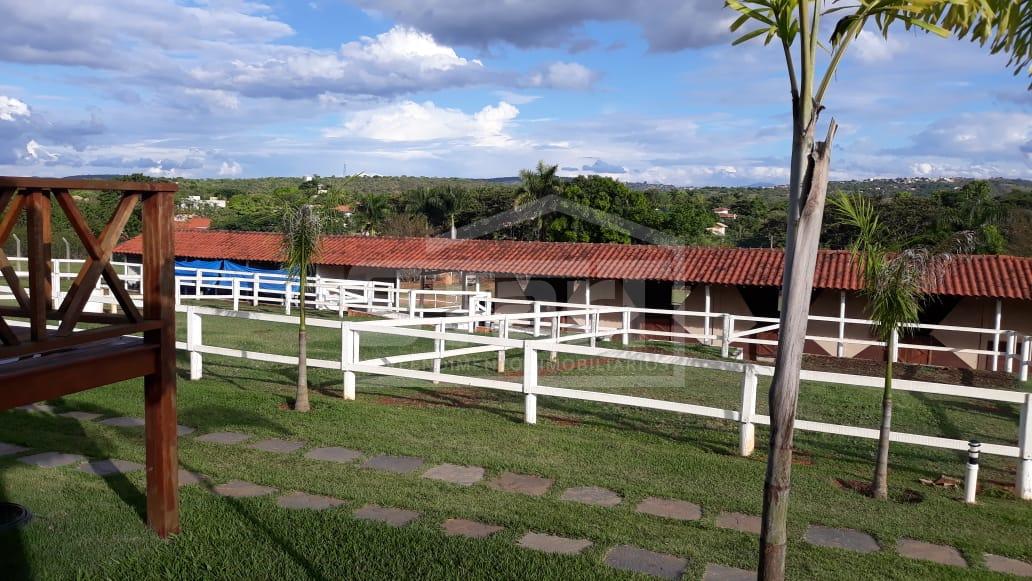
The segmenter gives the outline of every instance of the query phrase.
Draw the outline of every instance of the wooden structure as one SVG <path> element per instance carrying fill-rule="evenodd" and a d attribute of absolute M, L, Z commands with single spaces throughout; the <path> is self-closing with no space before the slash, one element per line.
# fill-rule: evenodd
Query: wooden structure
<path fill-rule="evenodd" d="M 0 307 L 0 411 L 138 377 L 144 377 L 147 497 L 147 522 L 161 538 L 179 531 L 174 298 L 174 195 L 178 188 L 175 183 L 141 183 L 71 179 L 47 179 L 0 177 L 0 247 L 9 238 L 20 217 L 24 216 L 28 241 L 28 287 L 27 291 L 0 249 L 0 270 L 18 304 Z M 86 250 L 87 258 L 61 305 L 54 304 L 51 283 L 52 212 L 54 201 L 67 218 Z M 137 307 L 110 263 L 113 251 L 137 204 L 142 205 L 143 241 L 142 310 Z M 98 235 L 91 231 L 70 192 L 74 190 L 116 191 L 122 195 L 111 219 Z M 85 304 L 102 276 L 122 309 L 120 314 L 84 313 Z M 28 328 L 10 325 L 12 318 L 28 319 Z"/>

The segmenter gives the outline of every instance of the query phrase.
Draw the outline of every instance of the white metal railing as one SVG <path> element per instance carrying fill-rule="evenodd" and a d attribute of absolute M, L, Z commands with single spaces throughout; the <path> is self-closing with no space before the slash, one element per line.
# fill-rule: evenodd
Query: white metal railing
<path fill-rule="evenodd" d="M 579 317 L 596 318 L 610 312 L 627 312 L 619 308 L 597 308 L 538 313 L 502 314 L 356 322 L 345 320 L 308 319 L 308 325 L 339 330 L 341 341 L 340 359 L 307 359 L 310 366 L 341 371 L 343 376 L 343 397 L 350 400 L 356 397 L 358 373 L 475 387 L 523 394 L 525 422 L 537 423 L 537 397 L 554 397 L 657 410 L 721 419 L 739 424 L 740 454 L 748 457 L 755 449 L 755 425 L 770 425 L 770 417 L 756 412 L 757 377 L 773 375 L 773 367 L 737 361 L 712 360 L 596 346 L 596 340 L 611 340 L 626 329 L 600 329 L 593 323 L 591 332 L 562 335 L 563 328 L 556 323 L 556 318 Z M 538 373 L 540 352 L 572 354 L 577 356 L 626 360 L 740 374 L 740 398 L 735 410 L 636 396 L 542 385 Z M 1014 404 L 1020 406 L 1017 444 L 982 443 L 982 453 L 1019 459 L 1016 490 L 1023 499 L 1032 499 L 1032 393 L 905 380 L 895 380 L 894 390 Z M 297 366 L 298 357 L 204 344 L 202 317 L 229 317 L 276 323 L 297 324 L 297 317 L 196 307 L 178 307 L 187 316 L 187 342 L 177 342 L 177 348 L 190 352 L 190 378 L 199 379 L 202 375 L 203 355 L 208 354 Z M 519 381 L 440 372 L 442 360 L 479 353 L 496 353 L 499 373 L 506 370 L 505 354 L 512 350 L 522 354 L 523 372 Z M 370 335 L 433 340 L 433 349 L 362 359 L 361 346 L 369 342 Z M 796 429 L 857 438 L 878 439 L 878 429 L 798 419 Z M 892 431 L 890 439 L 894 442 L 958 451 L 968 450 L 968 440 Z M 815 371 L 802 371 L 802 380 L 861 387 L 882 388 L 882 378 Z M 509 334 L 516 322 L 531 325 L 544 319 L 551 326 L 549 339 L 515 338 Z M 470 325 L 490 324 L 494 334 L 470 334 Z M 431 361 L 431 371 L 396 366 L 417 361 Z M 570 341 L 590 339 L 590 345 L 570 345 Z M 448 342 L 472 346 L 448 349 Z"/>

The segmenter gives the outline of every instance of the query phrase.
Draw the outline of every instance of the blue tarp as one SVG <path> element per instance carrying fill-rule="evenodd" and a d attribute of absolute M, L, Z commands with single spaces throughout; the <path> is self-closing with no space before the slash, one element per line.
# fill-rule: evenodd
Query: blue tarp
<path fill-rule="evenodd" d="M 252 289 L 253 285 L 253 274 L 285 275 L 288 273 L 284 270 L 280 270 L 264 269 L 242 265 L 226 259 L 223 263 L 223 270 L 229 272 L 223 272 L 222 277 L 221 286 L 232 286 L 232 278 L 241 278 L 240 289 Z M 279 283 L 279 279 L 273 278 L 259 281 L 259 291 L 278 292 L 283 292 L 285 289 L 285 280 Z M 298 286 L 295 282 L 293 286 L 294 292 L 297 292 Z"/>
<path fill-rule="evenodd" d="M 222 270 L 223 266 L 223 260 L 214 261 L 193 260 L 187 261 L 175 261 L 175 276 L 183 277 L 196 276 L 198 269 Z M 202 276 L 209 277 L 210 273 L 202 273 Z"/>

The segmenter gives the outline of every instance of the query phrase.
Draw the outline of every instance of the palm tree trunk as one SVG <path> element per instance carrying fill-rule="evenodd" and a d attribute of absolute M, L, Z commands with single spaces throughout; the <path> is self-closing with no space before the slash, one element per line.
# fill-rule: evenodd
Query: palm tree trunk
<path fill-rule="evenodd" d="M 296 411 L 306 412 L 310 410 L 307 375 L 307 337 L 305 308 L 306 304 L 305 296 L 307 288 L 306 273 L 303 273 L 299 291 L 299 307 L 300 317 L 298 332 L 298 373 L 294 409 Z"/>
<path fill-rule="evenodd" d="M 788 534 L 787 527 L 788 500 L 791 487 L 791 466 L 794 425 L 805 336 L 828 179 L 832 143 L 837 126 L 831 121 L 826 142 L 814 144 L 815 115 L 807 119 L 797 108 L 794 112 L 795 122 L 790 189 L 790 203 L 782 291 L 783 301 L 774 376 L 769 393 L 769 406 L 771 417 L 771 433 L 764 491 L 759 578 L 766 580 L 783 580 L 784 576 Z"/>
<path fill-rule="evenodd" d="M 457 232 L 456 227 L 455 216 L 451 215 L 450 219 L 451 223 L 450 228 L 450 239 L 457 239 Z"/>
<path fill-rule="evenodd" d="M 887 346 L 881 421 L 877 459 L 872 488 L 874 498 L 885 501 L 888 497 L 888 487 L 887 483 L 892 411 L 893 406 L 892 397 L 893 368 L 892 353 L 894 349 L 895 340 L 894 335 L 890 338 Z"/>

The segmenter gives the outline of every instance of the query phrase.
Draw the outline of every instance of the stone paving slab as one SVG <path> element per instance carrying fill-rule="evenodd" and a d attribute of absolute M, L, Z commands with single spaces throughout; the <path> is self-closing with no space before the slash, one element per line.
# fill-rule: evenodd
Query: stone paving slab
<path fill-rule="evenodd" d="M 468 538 L 479 539 L 484 538 L 501 531 L 505 529 L 503 527 L 470 520 L 453 518 L 447 520 L 442 524 L 442 528 L 445 534 L 449 536 L 463 536 Z"/>
<path fill-rule="evenodd" d="M 303 442 L 285 440 L 277 438 L 272 438 L 259 441 L 248 446 L 254 449 L 273 453 L 288 454 L 296 451 L 305 446 Z"/>
<path fill-rule="evenodd" d="M 81 422 L 84 421 L 92 421 L 102 416 L 102 414 L 82 411 L 70 411 L 68 412 L 60 413 L 59 416 L 77 420 Z"/>
<path fill-rule="evenodd" d="M 736 530 L 748 533 L 757 534 L 761 534 L 762 521 L 760 517 L 734 512 L 722 512 L 716 517 L 715 525 L 719 528 Z"/>
<path fill-rule="evenodd" d="M 16 407 L 15 409 L 26 412 L 32 413 L 55 414 L 55 408 L 49 404 L 43 403 L 34 403 Z"/>
<path fill-rule="evenodd" d="M 324 510 L 342 505 L 344 501 L 340 499 L 325 496 L 313 495 L 302 492 L 293 492 L 277 498 L 277 505 L 285 509 L 300 510 L 314 510 L 319 511 Z"/>
<path fill-rule="evenodd" d="M 699 520 L 702 515 L 701 508 L 696 504 L 682 500 L 652 497 L 648 497 L 638 504 L 635 510 L 640 513 L 683 521 L 688 521 Z"/>
<path fill-rule="evenodd" d="M 401 527 L 413 521 L 419 517 L 419 513 L 412 511 L 403 509 L 384 507 L 372 504 L 368 504 L 354 512 L 354 517 L 363 520 L 380 522 L 395 527 Z"/>
<path fill-rule="evenodd" d="M 680 557 L 649 551 L 626 545 L 619 545 L 609 550 L 604 559 L 605 564 L 616 569 L 646 574 L 675 581 L 681 578 L 688 564 L 687 560 Z"/>
<path fill-rule="evenodd" d="M 275 488 L 263 486 L 239 480 L 232 480 L 227 483 L 215 486 L 213 491 L 218 495 L 235 498 L 252 497 L 267 495 L 276 492 Z"/>
<path fill-rule="evenodd" d="M 610 507 L 615 506 L 621 503 L 622 499 L 618 494 L 610 490 L 604 488 L 592 486 L 585 487 L 575 487 L 565 490 L 560 497 L 563 500 L 598 506 Z"/>
<path fill-rule="evenodd" d="M 195 432 L 195 428 L 183 425 L 177 425 L 177 435 L 181 437 L 188 435 Z"/>
<path fill-rule="evenodd" d="M 827 527 L 818 525 L 810 525 L 804 535 L 804 539 L 811 544 L 824 547 L 836 548 L 854 551 L 862 553 L 869 553 L 878 551 L 879 547 L 875 540 L 866 533 L 852 529 Z"/>
<path fill-rule="evenodd" d="M 553 480 L 537 476 L 520 474 L 509 472 L 505 472 L 486 484 L 491 488 L 499 491 L 519 493 L 534 496 L 542 496 L 550 489 L 554 481 Z"/>
<path fill-rule="evenodd" d="M 144 470 L 145 466 L 141 464 L 129 461 L 114 459 L 102 459 L 100 460 L 95 460 L 79 466 L 78 470 L 100 476 L 107 476 L 117 474 L 124 474 Z"/>
<path fill-rule="evenodd" d="M 983 556 L 987 568 L 993 571 L 1023 577 L 1032 578 L 1032 564 L 1016 559 L 985 553 Z"/>
<path fill-rule="evenodd" d="M 223 444 L 232 445 L 241 443 L 251 438 L 252 436 L 243 433 L 235 432 L 214 432 L 198 436 L 195 441 Z"/>
<path fill-rule="evenodd" d="M 48 468 L 83 463 L 87 459 L 82 455 L 53 452 L 45 452 L 37 454 L 18 458 L 18 461 L 35 466 Z"/>
<path fill-rule="evenodd" d="M 0 456 L 6 456 L 18 454 L 29 450 L 30 448 L 8 443 L 0 442 Z"/>
<path fill-rule="evenodd" d="M 528 532 L 516 542 L 520 547 L 552 554 L 574 555 L 578 554 L 593 544 L 591 541 L 584 539 L 575 539 L 541 533 Z"/>
<path fill-rule="evenodd" d="M 704 573 L 702 580 L 705 581 L 755 581 L 757 578 L 757 572 L 715 564 L 707 564 Z"/>
<path fill-rule="evenodd" d="M 326 447 L 322 448 L 315 448 L 306 453 L 304 457 L 315 460 L 328 461 L 342 463 L 349 463 L 360 459 L 364 456 L 360 451 L 338 447 Z"/>
<path fill-rule="evenodd" d="M 133 417 L 115 417 L 99 421 L 101 422 L 98 423 L 110 426 L 126 428 L 145 427 L 145 422 L 143 418 Z"/>
<path fill-rule="evenodd" d="M 902 556 L 913 559 L 930 561 L 941 564 L 967 568 L 967 563 L 956 548 L 944 545 L 939 545 L 911 539 L 899 539 L 896 544 L 897 552 Z"/>
<path fill-rule="evenodd" d="M 180 487 L 194 485 L 211 480 L 206 476 L 181 468 L 178 470 L 178 482 Z"/>
<path fill-rule="evenodd" d="M 421 468 L 424 462 L 422 458 L 407 456 L 385 455 L 377 455 L 365 461 L 361 467 L 403 474 L 413 472 Z"/>
<path fill-rule="evenodd" d="M 469 466 L 465 466 L 446 463 L 432 468 L 422 474 L 424 478 L 447 482 L 464 486 L 469 486 L 483 479 L 485 471 L 483 467 Z"/>

